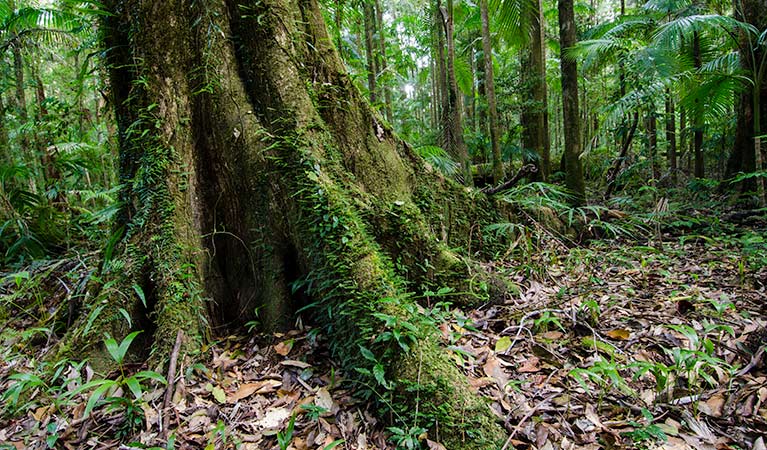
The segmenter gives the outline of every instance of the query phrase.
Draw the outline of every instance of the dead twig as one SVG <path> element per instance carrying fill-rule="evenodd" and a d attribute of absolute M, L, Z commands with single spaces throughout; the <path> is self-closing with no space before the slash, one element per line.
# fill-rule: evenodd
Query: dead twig
<path fill-rule="evenodd" d="M 162 410 L 164 414 L 162 424 L 162 434 L 164 439 L 167 439 L 170 418 L 170 414 L 168 412 L 172 401 L 173 393 L 175 386 L 175 381 L 178 358 L 183 337 L 183 331 L 179 329 L 177 335 L 175 343 L 172 352 L 168 370 L 166 393 L 165 393 Z"/>

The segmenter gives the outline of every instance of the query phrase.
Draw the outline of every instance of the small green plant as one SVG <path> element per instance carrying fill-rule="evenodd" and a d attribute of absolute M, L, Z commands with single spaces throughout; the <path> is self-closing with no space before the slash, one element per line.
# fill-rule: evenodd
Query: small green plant
<path fill-rule="evenodd" d="M 387 430 L 391 432 L 390 440 L 393 441 L 397 449 L 401 449 L 412 450 L 422 448 L 420 443 L 422 435 L 428 431 L 426 429 L 416 426 L 412 426 L 411 428 L 405 429 L 397 427 L 388 427 Z"/>
<path fill-rule="evenodd" d="M 292 441 L 296 416 L 292 415 L 287 426 L 285 430 L 277 433 L 277 439 L 280 450 L 287 450 L 287 449 Z"/>
<path fill-rule="evenodd" d="M 735 310 L 735 306 L 733 302 L 729 298 L 726 294 L 721 294 L 718 299 L 705 298 L 705 301 L 709 303 L 716 313 L 716 317 L 720 317 L 726 312 L 730 309 Z"/>
<path fill-rule="evenodd" d="M 558 317 L 549 311 L 543 311 L 537 319 L 535 319 L 533 327 L 536 332 L 546 332 L 550 330 L 550 325 L 553 325 L 563 331 L 566 331 Z"/>
<path fill-rule="evenodd" d="M 329 411 L 328 409 L 314 404 L 309 404 L 305 405 L 302 405 L 301 408 L 306 411 L 308 418 L 312 421 L 318 421 L 321 416 L 325 413 Z"/>
<path fill-rule="evenodd" d="M 654 418 L 652 414 L 646 409 L 642 407 L 642 415 L 647 424 L 644 424 L 630 420 L 629 424 L 636 428 L 632 431 L 622 433 L 622 436 L 630 439 L 642 448 L 648 448 L 648 445 L 659 441 L 665 443 L 668 439 L 666 435 L 658 425 L 653 424 Z"/>
<path fill-rule="evenodd" d="M 609 388 L 613 388 L 625 395 L 636 396 L 636 392 L 630 387 L 619 371 L 625 368 L 614 361 L 608 361 L 598 355 L 591 366 L 587 368 L 576 368 L 570 371 L 569 375 L 574 378 L 583 389 L 587 391 L 591 390 L 585 380 L 589 380 L 597 384 L 600 388 L 600 402 L 606 392 Z"/>
<path fill-rule="evenodd" d="M 118 431 L 119 436 L 126 436 L 132 433 L 144 420 L 144 413 L 141 407 L 146 381 L 153 380 L 162 384 L 168 383 L 161 374 L 153 371 L 141 371 L 130 376 L 126 375 L 124 368 L 124 359 L 131 344 L 142 331 L 137 331 L 129 334 L 119 343 L 107 334 L 104 343 L 109 354 L 119 367 L 120 374 L 116 380 L 102 379 L 96 379 L 84 384 L 69 395 L 73 397 L 83 392 L 92 391 L 83 414 L 87 416 L 100 404 L 106 405 L 109 410 L 118 410 L 124 412 L 124 420 Z M 133 398 L 113 395 L 120 390 L 131 392 Z"/>

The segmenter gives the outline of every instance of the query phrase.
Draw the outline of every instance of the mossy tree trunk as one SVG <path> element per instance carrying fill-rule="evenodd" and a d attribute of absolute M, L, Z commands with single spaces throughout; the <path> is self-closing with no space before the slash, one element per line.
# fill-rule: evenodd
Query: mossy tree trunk
<path fill-rule="evenodd" d="M 423 315 L 409 293 L 439 286 L 453 286 L 467 294 L 465 298 L 487 300 L 487 290 L 472 289 L 489 283 L 468 259 L 447 249 L 460 246 L 472 254 L 483 249 L 482 224 L 501 219 L 492 201 L 434 173 L 405 143 L 397 139 L 361 96 L 343 70 L 315 0 L 197 1 L 109 0 L 105 4 L 113 14 L 105 18 L 104 33 L 121 146 L 120 163 L 124 207 L 121 216 L 122 252 L 105 264 L 105 271 L 119 282 L 106 284 L 84 317 L 101 307 L 98 326 L 118 335 L 128 334 L 127 322 L 118 320 L 120 307 L 134 314 L 133 327 L 142 327 L 155 361 L 163 361 L 179 329 L 185 330 L 185 353 L 197 352 L 211 325 L 234 331 L 257 316 L 268 330 L 291 322 L 296 309 L 306 307 L 329 338 L 332 351 L 351 376 L 361 369 L 360 377 L 397 408 L 404 425 L 430 426 L 434 437 L 450 449 L 497 448 L 502 432 L 489 408 L 473 394 L 439 342 L 434 325 Z"/>

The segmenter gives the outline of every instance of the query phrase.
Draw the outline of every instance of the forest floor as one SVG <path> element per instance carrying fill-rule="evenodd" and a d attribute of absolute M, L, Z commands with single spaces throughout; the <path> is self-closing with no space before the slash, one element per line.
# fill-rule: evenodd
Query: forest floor
<path fill-rule="evenodd" d="M 521 288 L 504 303 L 463 312 L 448 308 L 436 297 L 430 306 L 445 319 L 440 328 L 447 349 L 464 370 L 477 395 L 484 395 L 510 434 L 504 449 L 601 449 L 630 448 L 705 449 L 764 449 L 767 430 L 767 224 L 758 220 L 745 227 L 731 227 L 729 233 L 714 235 L 670 233 L 652 247 L 632 241 L 593 241 L 587 247 L 539 249 L 521 261 L 492 263 L 489 268 L 508 276 Z M 17 314 L 0 325 L 0 388 L 5 400 L 0 426 L 0 448 L 125 448 L 360 449 L 396 448 L 394 441 L 422 433 L 417 424 L 386 429 L 381 413 L 354 396 L 354 387 L 334 365 L 319 334 L 304 326 L 283 334 L 222 337 L 206 349 L 207 362 L 178 369 L 169 410 L 164 410 L 166 387 L 150 382 L 160 374 L 128 375 L 151 368 L 128 365 L 117 392 L 97 404 L 92 393 L 118 378 L 117 372 L 100 379 L 86 364 L 63 360 L 43 371 L 40 361 L 56 342 L 55 333 L 38 320 L 47 312 L 66 307 L 66 299 L 79 289 L 68 273 L 88 273 L 88 258 L 48 262 L 21 274 L 7 275 L 3 293 L 11 300 L 15 289 L 35 280 L 48 280 L 50 296 L 15 300 Z M 423 448 L 440 449 L 438 436 L 431 436 Z M 141 395 L 142 401 L 132 401 L 128 391 Z"/>

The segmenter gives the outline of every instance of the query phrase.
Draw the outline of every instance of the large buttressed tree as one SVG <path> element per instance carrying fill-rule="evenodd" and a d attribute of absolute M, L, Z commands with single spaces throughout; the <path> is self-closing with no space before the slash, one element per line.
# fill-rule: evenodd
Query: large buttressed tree
<path fill-rule="evenodd" d="M 332 43 L 315 0 L 168 0 L 109 0 L 102 29 L 119 132 L 123 208 L 118 229 L 119 243 L 104 267 L 106 281 L 89 308 L 100 311 L 95 326 L 118 335 L 128 334 L 127 321 L 112 320 L 123 309 L 134 315 L 133 326 L 142 328 L 154 361 L 166 359 L 179 330 L 183 330 L 185 352 L 195 354 L 212 326 L 232 330 L 257 316 L 267 330 L 292 321 L 296 310 L 304 307 L 325 332 L 334 353 L 352 375 L 356 371 L 407 423 L 430 426 L 435 438 L 451 449 L 496 448 L 504 433 L 487 405 L 477 398 L 440 344 L 433 324 L 422 314 L 411 293 L 427 287 L 452 286 L 467 299 L 497 297 L 503 293 L 503 285 L 480 271 L 472 261 L 448 249 L 461 247 L 470 255 L 488 249 L 479 229 L 501 217 L 491 199 L 439 176 L 394 135 L 366 103 L 348 77 Z M 75 333 L 77 347 L 87 341 Z"/>

